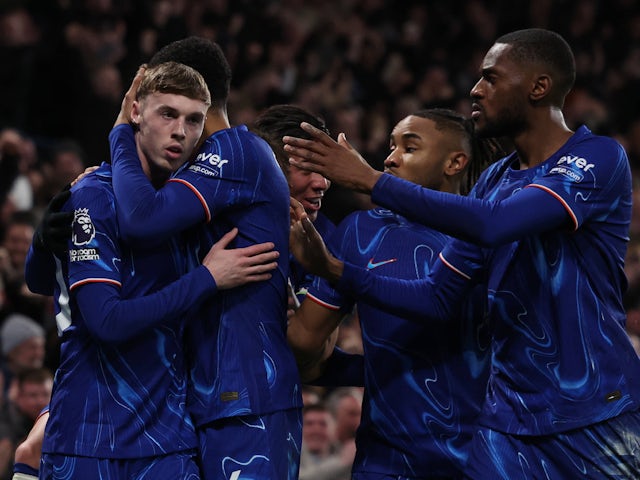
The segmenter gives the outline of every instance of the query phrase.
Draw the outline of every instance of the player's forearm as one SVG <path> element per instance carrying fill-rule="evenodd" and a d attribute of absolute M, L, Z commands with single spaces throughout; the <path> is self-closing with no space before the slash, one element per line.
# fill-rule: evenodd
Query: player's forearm
<path fill-rule="evenodd" d="M 340 260 L 333 256 L 331 256 L 328 262 L 325 267 L 325 270 L 322 277 L 326 279 L 331 283 L 335 284 L 335 283 L 339 282 L 343 274 L 344 268 L 344 262 Z"/>
<path fill-rule="evenodd" d="M 327 367 L 329 359 L 331 356 L 336 344 L 338 336 L 338 328 L 337 327 L 330 333 L 313 359 L 306 364 L 303 364 L 302 368 L 299 367 L 302 382 L 310 382 L 323 376 Z"/>
<path fill-rule="evenodd" d="M 32 245 L 28 253 L 25 268 L 25 281 L 30 291 L 36 293 L 43 295 L 53 295 L 54 290 L 55 268 L 55 263 L 53 255 L 48 252 L 44 252 L 37 249 Z"/>
<path fill-rule="evenodd" d="M 566 209 L 559 200 L 549 193 L 538 188 L 524 188 L 507 199 L 497 202 L 451 194 L 425 188 L 390 175 L 384 175 L 376 184 L 372 194 L 373 202 L 418 222 L 453 236 L 484 246 L 493 247 L 566 225 L 569 219 Z"/>
<path fill-rule="evenodd" d="M 116 205 L 121 237 L 130 243 L 145 242 L 145 246 L 155 245 L 196 224 L 204 219 L 204 211 L 197 196 L 183 187 L 173 183 L 167 184 L 157 191 L 142 169 L 138 156 L 133 131 L 129 125 L 120 125 L 112 130 L 109 136 L 111 151 L 113 187 L 117 201 Z"/>
<path fill-rule="evenodd" d="M 119 288 L 105 283 L 90 283 L 79 287 L 77 294 L 77 301 L 88 329 L 95 338 L 107 343 L 119 343 L 129 340 L 151 328 L 176 321 L 217 291 L 215 281 L 205 266 L 200 266 L 157 292 L 143 297 L 121 300 Z"/>

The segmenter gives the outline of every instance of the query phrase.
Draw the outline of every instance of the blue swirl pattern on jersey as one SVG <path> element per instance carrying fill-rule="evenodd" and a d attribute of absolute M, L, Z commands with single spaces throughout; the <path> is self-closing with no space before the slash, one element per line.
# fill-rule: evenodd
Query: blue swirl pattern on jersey
<path fill-rule="evenodd" d="M 473 296 L 477 299 L 475 310 L 469 302 L 460 318 L 443 323 L 424 324 L 417 319 L 408 319 L 361 302 L 357 303 L 363 338 L 365 369 L 365 389 L 361 424 L 356 438 L 357 452 L 353 473 L 371 473 L 417 477 L 459 475 L 467 459 L 473 424 L 484 398 L 489 362 L 489 342 L 486 327 L 483 323 L 482 297 Z M 337 228 L 330 240 L 330 249 L 340 258 L 380 275 L 408 279 L 425 278 L 441 250 L 448 240 L 447 236 L 382 209 L 351 214 Z M 317 278 L 308 295 L 348 313 L 357 299 L 345 298 L 324 280 Z"/>
<path fill-rule="evenodd" d="M 60 454 L 119 459 L 149 457 L 193 449 L 197 445 L 193 423 L 186 411 L 186 391 L 187 373 L 184 361 L 182 325 L 177 318 L 122 343 L 105 343 L 93 337 L 75 300 L 74 289 L 86 282 L 104 282 L 119 285 L 122 299 L 136 298 L 156 291 L 178 278 L 185 268 L 186 261 L 169 241 L 150 250 L 130 248 L 120 243 L 116 218 L 110 166 L 105 164 L 73 187 L 71 199 L 64 208 L 82 212 L 95 231 L 90 240 L 72 248 L 67 259 L 59 264 L 60 272 L 55 298 L 69 297 L 70 317 L 57 306 L 58 327 L 61 334 L 61 362 L 56 375 L 43 447 L 44 452 Z"/>
<path fill-rule="evenodd" d="M 489 275 L 490 315 L 492 319 L 494 360 L 488 401 L 484 409 L 483 423 L 498 430 L 515 434 L 544 434 L 572 429 L 607 419 L 640 407 L 639 363 L 625 332 L 625 314 L 621 301 L 621 293 L 626 287 L 623 267 L 631 210 L 631 183 L 628 161 L 622 148 L 611 139 L 595 136 L 582 126 L 558 152 L 537 167 L 524 170 L 513 169 L 514 155 L 493 166 L 483 175 L 472 195 L 494 201 L 506 199 L 523 188 L 539 188 L 558 198 L 575 220 L 575 232 L 555 230 L 529 237 L 486 251 Z"/>
<path fill-rule="evenodd" d="M 249 284 L 219 293 L 215 300 L 207 303 L 201 311 L 201 318 L 190 327 L 188 335 L 189 350 L 192 354 L 191 374 L 190 410 L 198 426 L 222 418 L 251 414 L 258 415 L 302 406 L 298 372 L 293 355 L 286 341 L 287 280 L 288 274 L 289 190 L 285 179 L 268 144 L 242 126 L 215 132 L 203 145 L 194 164 L 176 173 L 174 181 L 184 182 L 201 196 L 212 219 L 205 228 L 190 232 L 196 256 L 194 265 L 208 248 L 233 226 L 239 227 L 239 234 L 233 246 L 243 247 L 271 240 L 279 252 L 278 267 L 269 281 Z"/>

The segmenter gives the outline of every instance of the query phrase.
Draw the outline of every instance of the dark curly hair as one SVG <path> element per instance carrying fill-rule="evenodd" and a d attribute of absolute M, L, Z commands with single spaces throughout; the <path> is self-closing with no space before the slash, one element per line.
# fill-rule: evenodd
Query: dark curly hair
<path fill-rule="evenodd" d="M 193 36 L 170 43 L 159 50 L 148 62 L 149 66 L 171 61 L 186 65 L 194 69 L 202 75 L 210 92 L 211 98 L 211 106 L 216 109 L 225 109 L 230 90 L 232 74 L 230 66 L 220 46 L 212 41 L 200 37 Z"/>
<path fill-rule="evenodd" d="M 324 120 L 297 106 L 293 105 L 284 104 L 270 107 L 261 113 L 256 119 L 252 126 L 252 130 L 266 140 L 274 151 L 277 160 L 282 170 L 287 174 L 289 170 L 288 155 L 284 150 L 283 136 L 291 136 L 308 139 L 312 137 L 300 127 L 301 122 L 306 122 L 323 131 L 328 134 L 330 134 L 325 124 Z"/>

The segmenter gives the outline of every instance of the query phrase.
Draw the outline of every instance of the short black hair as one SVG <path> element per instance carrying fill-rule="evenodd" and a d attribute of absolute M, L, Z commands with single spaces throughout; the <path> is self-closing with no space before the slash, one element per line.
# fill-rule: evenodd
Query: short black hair
<path fill-rule="evenodd" d="M 181 40 L 175 41 L 161 48 L 149 61 L 147 65 L 152 66 L 171 61 L 186 65 L 194 69 L 202 75 L 210 92 L 212 108 L 225 109 L 229 95 L 232 74 L 230 66 L 221 48 L 218 44 L 207 39 L 195 36 L 191 36 Z"/>
<path fill-rule="evenodd" d="M 304 130 L 300 127 L 301 122 L 306 122 L 323 131 L 328 134 L 330 134 L 323 119 L 298 106 L 287 104 L 271 106 L 260 114 L 253 123 L 252 130 L 267 141 L 276 155 L 276 159 L 286 175 L 289 171 L 288 156 L 284 150 L 284 144 L 282 138 L 288 136 L 310 139 L 312 137 Z"/>
<path fill-rule="evenodd" d="M 562 107 L 566 96 L 574 85 L 576 74 L 575 58 L 569 44 L 558 33 L 545 29 L 533 28 L 511 32 L 500 37 L 494 42 L 513 46 L 509 53 L 510 57 L 521 64 L 535 63 L 549 68 L 555 87 L 550 98 L 554 105 Z"/>
<path fill-rule="evenodd" d="M 416 111 L 410 115 L 428 119 L 434 122 L 436 129 L 442 131 L 448 131 L 460 136 L 468 142 L 471 156 L 465 173 L 465 177 L 461 189 L 461 193 L 467 195 L 484 169 L 499 159 L 507 155 L 498 140 L 493 138 L 479 138 L 475 133 L 475 124 L 472 120 L 457 112 L 449 109 L 441 108 L 432 108 Z"/>

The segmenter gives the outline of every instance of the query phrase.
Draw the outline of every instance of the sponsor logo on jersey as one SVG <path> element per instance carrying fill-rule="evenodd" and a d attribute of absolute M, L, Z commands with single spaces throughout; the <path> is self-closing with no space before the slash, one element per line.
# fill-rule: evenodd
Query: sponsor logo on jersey
<path fill-rule="evenodd" d="M 230 162 L 229 160 L 220 158 L 220 155 L 212 153 L 201 153 L 196 158 L 195 164 L 190 166 L 189 170 L 208 176 L 219 177 L 222 166 Z"/>
<path fill-rule="evenodd" d="M 100 260 L 100 256 L 96 248 L 86 248 L 84 249 L 75 249 L 69 251 L 69 262 Z"/>
<path fill-rule="evenodd" d="M 74 210 L 74 219 L 72 225 L 72 241 L 74 245 L 81 246 L 89 244 L 95 237 L 95 228 L 90 217 L 88 209 L 84 208 Z"/>
<path fill-rule="evenodd" d="M 586 160 L 586 159 L 572 155 L 565 155 L 559 159 L 554 167 L 549 171 L 551 173 L 563 175 L 575 182 L 578 183 L 582 181 L 584 177 L 584 174 L 596 166 Z"/>

